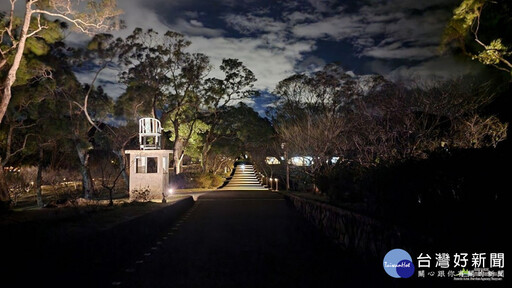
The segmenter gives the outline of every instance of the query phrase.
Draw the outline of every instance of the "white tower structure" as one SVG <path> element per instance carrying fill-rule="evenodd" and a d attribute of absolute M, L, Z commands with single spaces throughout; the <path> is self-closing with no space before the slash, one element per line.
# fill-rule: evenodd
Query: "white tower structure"
<path fill-rule="evenodd" d="M 154 118 L 141 118 L 139 121 L 139 141 L 141 150 L 152 150 L 161 148 L 161 124 L 159 120 Z"/>
<path fill-rule="evenodd" d="M 140 150 L 126 150 L 125 153 L 130 156 L 129 191 L 130 195 L 130 199 L 138 199 L 141 193 L 149 193 L 149 198 L 154 199 L 164 199 L 169 195 L 171 186 L 169 182 L 169 164 L 173 150 L 161 150 L 161 134 L 162 130 L 160 120 L 153 118 L 141 118 L 139 121 L 139 142 Z"/>

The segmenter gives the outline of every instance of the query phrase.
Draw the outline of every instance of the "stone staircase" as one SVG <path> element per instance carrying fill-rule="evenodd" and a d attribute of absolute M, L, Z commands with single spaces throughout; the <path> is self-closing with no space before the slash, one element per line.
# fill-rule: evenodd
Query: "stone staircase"
<path fill-rule="evenodd" d="M 239 191 L 244 190 L 259 190 L 264 191 L 264 190 L 268 191 L 268 189 L 264 188 L 260 183 L 256 176 L 255 171 L 253 165 L 246 164 L 242 164 L 236 166 L 232 177 L 228 178 L 226 184 L 219 188 L 219 190 L 235 190 Z"/>

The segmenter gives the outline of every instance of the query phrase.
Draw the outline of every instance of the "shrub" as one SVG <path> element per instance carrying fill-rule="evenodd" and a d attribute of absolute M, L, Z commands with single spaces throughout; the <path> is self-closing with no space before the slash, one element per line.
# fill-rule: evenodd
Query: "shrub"
<path fill-rule="evenodd" d="M 224 181 L 224 177 L 211 173 L 183 173 L 171 176 L 171 185 L 176 189 L 180 189 L 203 188 L 207 189 L 216 188 L 222 185 Z"/>
<path fill-rule="evenodd" d="M 19 169 L 15 169 L 7 171 L 6 176 L 6 180 L 8 184 L 9 192 L 12 203 L 15 207 L 17 204 L 19 199 L 24 195 L 28 195 L 34 186 L 34 182 L 35 178 L 32 172 L 34 169 L 23 167 Z"/>
<path fill-rule="evenodd" d="M 219 187 L 224 181 L 224 180 L 221 176 L 210 173 L 202 173 L 197 175 L 194 177 L 194 181 L 196 184 L 198 189 L 199 188 L 207 188 L 205 189 L 215 188 Z"/>
<path fill-rule="evenodd" d="M 151 200 L 150 197 L 150 192 L 149 187 L 145 187 L 145 188 L 134 189 L 131 191 L 132 199 L 133 201 L 140 202 L 147 202 Z"/>
<path fill-rule="evenodd" d="M 342 163 L 327 171 L 320 171 L 315 179 L 315 183 L 322 193 L 328 195 L 331 201 L 338 204 L 349 202 L 361 202 L 364 198 L 364 193 L 362 185 L 362 181 L 367 171 L 367 169 L 360 165 L 355 163 Z"/>

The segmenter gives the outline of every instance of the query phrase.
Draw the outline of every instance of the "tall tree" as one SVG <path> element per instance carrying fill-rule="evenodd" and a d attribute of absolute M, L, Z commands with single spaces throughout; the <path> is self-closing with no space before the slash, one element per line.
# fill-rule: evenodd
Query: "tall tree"
<path fill-rule="evenodd" d="M 204 105 L 207 109 L 203 114 L 204 120 L 209 126 L 205 134 L 204 142 L 201 154 L 202 171 L 206 173 L 207 167 L 208 154 L 214 142 L 229 133 L 230 128 L 225 125 L 220 125 L 222 121 L 227 119 L 222 117 L 231 117 L 225 114 L 229 106 L 240 101 L 246 100 L 259 95 L 252 87 L 257 80 L 253 72 L 237 59 L 223 59 L 220 69 L 224 74 L 224 79 L 210 78 L 205 80 L 203 91 L 204 95 L 203 99 Z"/>
<path fill-rule="evenodd" d="M 12 153 L 17 154 L 22 153 L 28 141 L 23 141 L 23 145 L 17 147 L 13 142 L 14 138 L 18 138 L 23 135 L 28 136 L 27 140 L 36 137 L 37 134 L 26 132 L 27 122 L 31 128 L 38 118 L 32 117 L 31 112 L 38 103 L 42 101 L 47 90 L 43 87 L 48 87 L 52 81 L 44 81 L 49 80 L 53 77 L 52 66 L 48 64 L 45 56 L 54 44 L 56 42 L 62 38 L 61 27 L 54 22 L 45 30 L 40 32 L 40 38 L 34 39 L 27 41 L 23 59 L 17 72 L 17 80 L 14 87 L 19 87 L 18 92 L 19 94 L 12 105 L 8 105 L 4 119 L 5 123 L 0 123 L 5 132 L 5 141 L 2 146 L 4 153 L 0 154 L 0 163 L 2 163 L 2 171 L 0 171 L 0 202 L 5 203 L 9 203 L 9 196 L 8 191 L 3 173 L 3 167 L 9 162 L 12 157 Z M 6 71 L 0 69 L 0 79 L 5 76 Z M 4 66 L 8 65 L 7 59 Z M 7 54 L 12 52 L 6 51 Z"/>
<path fill-rule="evenodd" d="M 117 21 L 121 11 L 117 9 L 116 0 L 87 1 L 86 12 L 82 11 L 83 6 L 83 1 L 77 0 L 50 0 L 46 1 L 34 0 L 26 0 L 24 8 L 24 17 L 18 22 L 15 13 L 15 5 L 18 0 L 9 0 L 11 5 L 9 14 L 1 17 L 0 29 L 2 46 L 0 50 L 0 71 L 8 70 L 2 77 L 0 87 L 0 123 L 1 123 L 7 110 L 12 95 L 11 88 L 15 84 L 18 70 L 22 61 L 26 45 L 31 40 L 37 42 L 36 36 L 52 25 L 42 16 L 47 16 L 61 19 L 71 24 L 79 31 L 85 33 L 93 33 L 93 31 L 109 29 L 113 27 L 113 23 Z"/>
<path fill-rule="evenodd" d="M 181 162 L 184 150 L 195 126 L 189 125 L 190 130 L 184 133 L 180 127 L 183 123 L 194 122 L 197 118 L 197 114 L 201 104 L 199 90 L 203 81 L 210 69 L 209 60 L 204 54 L 187 52 L 186 48 L 191 44 L 183 35 L 172 31 L 168 31 L 162 35 L 150 29 L 145 31 L 137 27 L 125 41 L 125 51 L 120 55 L 125 69 L 120 76 L 127 86 L 127 92 L 121 96 L 119 103 L 131 109 L 140 109 L 140 113 L 133 110 L 126 114 L 137 116 L 147 111 L 155 118 L 160 119 L 165 130 L 173 132 L 173 139 L 174 165 L 176 174 L 181 172 Z"/>

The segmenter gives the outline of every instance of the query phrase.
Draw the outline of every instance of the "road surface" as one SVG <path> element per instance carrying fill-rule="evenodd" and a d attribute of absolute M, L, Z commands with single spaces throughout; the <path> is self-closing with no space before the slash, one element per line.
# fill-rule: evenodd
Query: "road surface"
<path fill-rule="evenodd" d="M 279 193 L 265 191 L 214 191 L 201 196 L 193 207 L 180 218 L 149 247 L 119 270 L 106 285 L 121 287 L 349 287 L 358 286 L 369 279 L 361 279 L 361 267 L 324 236 L 293 209 Z"/>

